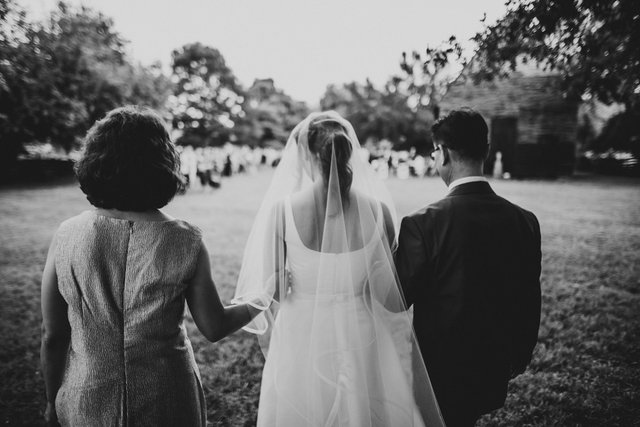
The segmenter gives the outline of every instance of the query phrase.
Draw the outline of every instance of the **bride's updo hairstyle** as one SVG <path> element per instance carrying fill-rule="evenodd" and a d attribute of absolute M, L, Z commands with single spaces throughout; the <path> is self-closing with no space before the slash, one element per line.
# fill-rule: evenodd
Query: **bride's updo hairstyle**
<path fill-rule="evenodd" d="M 339 185 L 342 199 L 347 199 L 348 197 L 353 178 L 353 176 L 350 164 L 350 159 L 353 151 L 351 142 L 347 135 L 347 130 L 339 123 L 329 118 L 322 116 L 309 125 L 308 138 L 308 145 L 311 152 L 318 155 L 321 165 L 322 174 L 326 182 L 330 180 L 332 151 L 335 153 L 336 167 L 338 175 Z"/>

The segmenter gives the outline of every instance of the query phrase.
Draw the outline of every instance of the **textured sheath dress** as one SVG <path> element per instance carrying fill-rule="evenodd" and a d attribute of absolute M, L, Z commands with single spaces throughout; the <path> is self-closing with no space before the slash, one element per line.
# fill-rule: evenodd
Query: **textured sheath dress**
<path fill-rule="evenodd" d="M 71 328 L 71 340 L 63 381 L 56 399 L 56 410 L 62 426 L 206 426 L 206 409 L 203 391 L 192 348 L 183 323 L 187 282 L 193 276 L 201 243 L 201 233 L 197 228 L 183 221 L 131 221 L 102 216 L 93 211 L 87 211 L 64 222 L 56 233 L 55 264 L 60 293 L 68 304 L 68 317 Z"/>

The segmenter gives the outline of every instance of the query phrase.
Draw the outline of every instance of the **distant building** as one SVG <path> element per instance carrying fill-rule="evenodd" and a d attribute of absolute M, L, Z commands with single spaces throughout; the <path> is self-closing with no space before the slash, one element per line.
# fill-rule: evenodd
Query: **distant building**
<path fill-rule="evenodd" d="M 474 65 L 472 63 L 451 86 L 440 105 L 441 113 L 466 106 L 474 109 L 483 115 L 489 126 L 491 149 L 490 154 L 485 166 L 485 173 L 491 174 L 498 150 L 502 155 L 502 170 L 514 177 L 550 177 L 573 172 L 577 148 L 576 143 L 578 124 L 578 101 L 564 98 L 561 88 L 561 78 L 559 74 L 542 70 L 531 64 L 521 64 L 506 78 L 484 81 L 476 84 L 467 76 Z"/>

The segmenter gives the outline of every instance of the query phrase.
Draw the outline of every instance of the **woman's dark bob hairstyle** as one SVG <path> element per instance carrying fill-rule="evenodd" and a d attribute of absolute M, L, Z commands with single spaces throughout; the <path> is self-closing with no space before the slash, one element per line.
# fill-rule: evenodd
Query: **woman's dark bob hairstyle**
<path fill-rule="evenodd" d="M 180 163 L 178 155 L 162 119 L 152 110 L 131 105 L 111 110 L 103 119 L 96 122 L 88 132 L 84 142 L 84 153 L 75 166 L 75 171 L 82 190 L 91 204 L 99 208 L 141 212 L 165 206 L 183 186 L 179 171 Z"/>

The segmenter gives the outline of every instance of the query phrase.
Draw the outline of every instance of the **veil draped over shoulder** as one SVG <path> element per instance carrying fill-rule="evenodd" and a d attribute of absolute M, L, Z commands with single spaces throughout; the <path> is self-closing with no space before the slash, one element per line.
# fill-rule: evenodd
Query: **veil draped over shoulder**
<path fill-rule="evenodd" d="M 264 311 L 243 329 L 257 335 L 267 359 L 263 376 L 263 395 L 266 387 L 273 396 L 264 397 L 277 406 L 268 417 L 279 412 L 278 425 L 411 425 L 444 426 L 413 331 L 410 312 L 406 311 L 392 257 L 397 231 L 396 209 L 389 192 L 364 159 L 359 142 L 351 124 L 333 111 L 310 114 L 294 128 L 283 151 L 281 159 L 259 209 L 247 243 L 233 303 L 248 303 Z M 299 418 L 286 418 L 287 410 Z"/>

